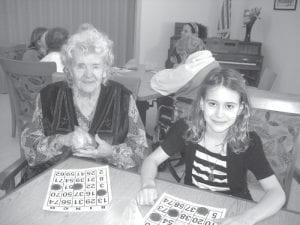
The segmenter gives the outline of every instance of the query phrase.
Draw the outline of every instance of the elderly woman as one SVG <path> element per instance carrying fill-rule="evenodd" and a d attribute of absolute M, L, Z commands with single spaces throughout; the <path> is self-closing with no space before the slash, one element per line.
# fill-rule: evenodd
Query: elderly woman
<path fill-rule="evenodd" d="M 108 80 L 109 71 L 113 61 L 112 44 L 108 37 L 98 31 L 94 27 L 79 31 L 70 37 L 61 52 L 64 66 L 64 71 L 67 76 L 67 82 L 60 82 L 54 83 L 42 89 L 37 99 L 37 105 L 32 122 L 23 132 L 21 138 L 21 144 L 24 150 L 26 158 L 31 167 L 40 165 L 56 163 L 61 157 L 69 152 L 76 156 L 94 158 L 98 160 L 103 160 L 116 167 L 127 169 L 137 167 L 148 154 L 148 149 L 145 132 L 134 99 L 129 90 L 118 83 Z"/>

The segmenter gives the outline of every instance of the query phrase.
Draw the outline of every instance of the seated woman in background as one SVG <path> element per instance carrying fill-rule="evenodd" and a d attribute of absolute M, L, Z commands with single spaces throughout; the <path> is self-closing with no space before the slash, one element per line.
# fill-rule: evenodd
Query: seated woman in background
<path fill-rule="evenodd" d="M 47 47 L 45 41 L 45 36 L 48 30 L 47 28 L 43 27 L 38 27 L 34 29 L 31 35 L 30 42 L 28 48 L 23 55 L 22 60 L 27 61 L 40 61 L 45 55 L 47 51 Z"/>
<path fill-rule="evenodd" d="M 64 67 L 62 63 L 61 56 L 60 52 L 62 47 L 66 42 L 68 38 L 69 34 L 67 30 L 64 28 L 57 27 L 49 30 L 45 38 L 48 51 L 47 50 L 47 55 L 40 61 L 45 62 L 55 62 L 57 67 L 57 72 L 63 73 L 63 69 Z"/>
<path fill-rule="evenodd" d="M 109 73 L 113 62 L 112 41 L 106 36 L 94 28 L 90 28 L 78 32 L 71 36 L 62 49 L 62 60 L 67 80 L 51 84 L 42 89 L 37 99 L 37 104 L 32 123 L 25 128 L 21 136 L 21 145 L 24 150 L 25 156 L 31 169 L 43 168 L 55 163 L 65 155 L 71 154 L 81 157 L 87 157 L 105 161 L 114 166 L 126 169 L 137 168 L 148 154 L 148 148 L 145 131 L 138 112 L 134 99 L 129 90 L 118 83 L 108 80 Z"/>
<path fill-rule="evenodd" d="M 200 38 L 202 40 L 206 39 L 207 37 L 207 27 L 203 26 L 205 25 L 194 23 L 185 23 L 183 27 L 181 32 L 181 36 L 179 40 L 183 38 L 189 37 L 192 36 Z M 182 58 L 181 60 L 180 56 L 177 51 L 177 46 L 178 40 L 171 51 L 170 56 L 167 60 L 165 64 L 166 69 L 167 68 L 171 68 L 175 67 L 182 62 Z"/>
<path fill-rule="evenodd" d="M 215 59 L 210 51 L 206 49 L 205 45 L 201 39 L 197 37 L 193 36 L 187 36 L 177 41 L 177 49 L 181 62 L 176 68 L 169 69 L 165 69 L 160 71 L 153 76 L 151 80 L 151 88 L 156 91 L 165 96 L 176 93 L 177 96 L 188 97 L 194 98 L 196 93 L 195 90 L 200 84 L 209 71 L 217 67 L 219 67 L 219 63 Z"/>
<path fill-rule="evenodd" d="M 285 194 L 266 158 L 263 149 L 260 137 L 254 132 L 250 132 L 248 129 L 250 114 L 250 107 L 247 95 L 245 81 L 241 74 L 234 70 L 230 69 L 215 68 L 207 75 L 201 84 L 193 105 L 191 113 L 188 118 L 178 120 L 171 128 L 162 144 L 144 160 L 141 171 L 142 183 L 141 191 L 138 193 L 137 200 L 140 204 L 153 204 L 158 195 L 155 184 L 155 179 L 157 172 L 157 166 L 174 154 L 181 152 L 184 153 L 185 169 L 185 176 L 184 180 L 185 184 L 191 185 L 199 188 L 228 194 L 247 199 L 251 199 L 247 184 L 247 171 L 250 170 L 256 177 L 266 193 L 257 205 L 241 214 L 232 217 L 226 218 L 220 223 L 221 225 L 238 224 L 243 224 L 252 225 L 276 213 L 283 205 L 285 201 Z"/>

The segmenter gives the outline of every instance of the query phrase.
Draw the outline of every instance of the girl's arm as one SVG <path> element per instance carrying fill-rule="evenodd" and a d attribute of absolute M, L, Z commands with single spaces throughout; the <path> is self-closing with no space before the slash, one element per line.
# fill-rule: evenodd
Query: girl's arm
<path fill-rule="evenodd" d="M 272 216 L 274 214 L 279 211 L 284 204 L 286 199 L 285 194 L 282 188 L 275 175 L 272 175 L 268 177 L 260 180 L 259 181 L 263 188 L 265 192 L 265 194 L 261 200 L 252 208 L 246 211 L 242 214 L 237 216 L 225 219 L 220 225 L 235 225 L 240 224 L 251 225 L 263 220 L 268 217 Z"/>
<path fill-rule="evenodd" d="M 169 158 L 169 157 L 161 147 L 158 147 L 155 151 L 150 154 L 144 161 L 142 165 L 141 172 L 141 177 L 142 187 L 137 196 L 137 202 L 142 205 L 152 205 L 158 196 L 155 183 L 155 178 L 157 174 L 157 169 L 160 164 Z"/>

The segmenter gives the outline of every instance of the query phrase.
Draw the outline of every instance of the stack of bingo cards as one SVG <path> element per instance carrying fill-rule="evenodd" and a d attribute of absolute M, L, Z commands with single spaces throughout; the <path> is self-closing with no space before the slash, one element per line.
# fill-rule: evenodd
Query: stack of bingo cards
<path fill-rule="evenodd" d="M 144 218 L 144 225 L 206 225 L 215 225 L 218 224 L 214 221 L 225 217 L 226 209 L 224 208 L 217 208 L 198 204 L 187 201 L 173 196 L 165 193 L 159 198 L 155 204 L 147 214 Z"/>
<path fill-rule="evenodd" d="M 82 169 L 53 169 L 52 174 L 43 208 L 44 210 L 57 211 L 69 211 L 73 212 L 90 211 L 100 211 L 109 209 L 110 203 L 112 199 L 109 172 L 108 166 L 99 167 Z"/>

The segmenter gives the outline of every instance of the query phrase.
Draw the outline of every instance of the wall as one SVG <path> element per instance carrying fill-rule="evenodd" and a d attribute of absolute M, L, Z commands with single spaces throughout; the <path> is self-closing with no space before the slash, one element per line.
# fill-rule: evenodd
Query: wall
<path fill-rule="evenodd" d="M 232 14 L 231 39 L 244 40 L 245 30 L 242 23 L 243 12 L 245 8 L 250 8 L 255 6 L 262 7 L 261 19 L 257 20 L 252 30 L 251 41 L 258 41 L 263 43 L 262 53 L 264 57 L 263 68 L 268 67 L 279 75 L 272 89 L 277 92 L 300 94 L 300 77 L 298 74 L 300 70 L 300 63 L 298 55 L 300 52 L 300 44 L 297 44 L 300 39 L 300 28 L 299 24 L 300 18 L 300 12 L 299 1 L 296 11 L 283 11 L 273 10 L 274 0 L 232 0 Z M 159 68 L 163 68 L 170 42 L 170 38 L 174 33 L 174 22 L 184 22 L 197 21 L 209 27 L 209 36 L 215 36 L 221 0 L 141 0 L 137 9 L 139 11 L 138 26 L 136 36 L 135 55 L 142 64 L 146 63 Z"/>
<path fill-rule="evenodd" d="M 299 0 L 296 10 L 291 11 L 273 10 L 274 0 L 244 0 L 245 4 L 238 3 L 240 6 L 237 14 L 243 11 L 242 7 L 248 8 L 257 7 L 262 7 L 261 16 L 260 14 L 261 19 L 257 20 L 254 25 L 251 36 L 251 41 L 258 41 L 263 43 L 262 53 L 264 57 L 263 68 L 268 67 L 278 75 L 274 85 L 273 90 L 277 92 L 286 93 L 300 94 L 300 75 L 299 77 L 300 65 L 299 57 L 300 49 L 299 41 L 300 39 L 300 13 Z M 236 39 L 243 40 L 245 32 L 245 30 L 242 26 L 241 20 L 236 20 L 241 22 L 233 30 Z M 236 5 L 239 0 L 233 0 Z"/>
<path fill-rule="evenodd" d="M 135 39 L 140 41 L 136 45 L 136 56 L 141 64 L 149 64 L 155 67 L 162 68 L 164 67 L 164 63 L 167 58 L 167 53 L 170 42 L 170 38 L 174 33 L 174 22 L 191 22 L 196 21 L 208 26 L 209 35 L 214 31 L 210 29 L 212 27 L 216 17 L 210 12 L 214 11 L 217 1 L 205 0 L 141 0 L 140 4 L 137 5 L 137 10 L 141 10 L 137 14 L 141 18 L 137 18 L 139 21 L 139 25 L 136 31 L 138 37 Z"/>

